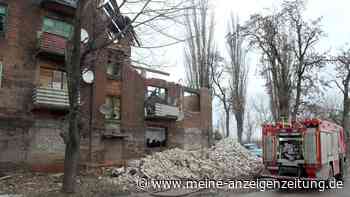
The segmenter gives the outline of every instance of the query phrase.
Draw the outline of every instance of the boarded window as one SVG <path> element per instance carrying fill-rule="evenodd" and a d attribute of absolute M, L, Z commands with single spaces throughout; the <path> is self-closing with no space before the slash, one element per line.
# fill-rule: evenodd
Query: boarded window
<path fill-rule="evenodd" d="M 43 26 L 43 31 L 46 32 L 62 36 L 67 38 L 71 36 L 72 35 L 73 27 L 71 24 L 58 20 L 53 19 L 45 17 L 44 19 Z"/>
<path fill-rule="evenodd" d="M 148 127 L 147 126 L 145 135 L 146 141 L 146 146 L 150 148 L 157 147 L 164 147 L 166 146 L 167 138 L 166 128 L 156 127 Z"/>
<path fill-rule="evenodd" d="M 147 89 L 147 97 L 150 98 L 148 97 L 153 97 L 155 96 L 165 101 L 166 101 L 167 97 L 167 89 L 165 88 L 152 86 L 148 86 Z"/>
<path fill-rule="evenodd" d="M 4 36 L 5 34 L 6 29 L 7 17 L 7 7 L 6 7 L 2 5 L 0 5 L 0 36 Z"/>
<path fill-rule="evenodd" d="M 107 96 L 106 98 L 106 102 L 107 106 L 109 106 L 111 113 L 107 113 L 105 116 L 106 119 L 111 120 L 120 120 L 121 116 L 120 115 L 120 98 L 113 96 Z"/>
<path fill-rule="evenodd" d="M 59 89 L 63 90 L 67 90 L 67 80 L 66 73 L 62 71 L 50 69 L 42 68 L 40 70 L 40 86 L 46 88 Z"/>
<path fill-rule="evenodd" d="M 199 94 L 191 92 L 185 91 L 184 94 L 184 110 L 187 111 L 196 112 L 200 112 L 200 98 Z"/>

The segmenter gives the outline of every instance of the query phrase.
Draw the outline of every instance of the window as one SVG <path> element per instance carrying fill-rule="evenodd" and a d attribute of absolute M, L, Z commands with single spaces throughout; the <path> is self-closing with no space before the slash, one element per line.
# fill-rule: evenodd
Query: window
<path fill-rule="evenodd" d="M 120 69 L 118 68 L 120 68 L 118 64 L 108 64 L 106 67 L 106 73 L 109 75 L 114 76 L 118 76 L 120 73 Z"/>
<path fill-rule="evenodd" d="M 147 126 L 145 135 L 146 141 L 146 145 L 148 148 L 161 147 L 165 147 L 166 145 L 167 139 L 167 135 L 166 128 L 156 127 L 148 127 Z"/>
<path fill-rule="evenodd" d="M 184 91 L 184 109 L 185 111 L 196 112 L 200 112 L 200 95 L 197 93 L 192 92 Z"/>
<path fill-rule="evenodd" d="M 105 118 L 109 120 L 120 120 L 120 99 L 118 97 L 112 96 L 107 96 L 106 98 L 106 102 L 107 106 L 109 106 L 111 110 L 111 113 L 105 115 Z"/>
<path fill-rule="evenodd" d="M 43 27 L 43 31 L 46 32 L 62 36 L 67 38 L 71 36 L 72 35 L 73 27 L 72 25 L 65 22 L 49 18 L 45 17 L 47 18 L 44 18 Z"/>
<path fill-rule="evenodd" d="M 2 83 L 3 73 L 3 66 L 1 61 L 0 64 L 0 89 L 2 87 Z"/>
<path fill-rule="evenodd" d="M 5 6 L 1 5 L 0 6 L 0 36 L 4 36 L 6 29 L 6 22 L 7 12 L 7 8 Z"/>
<path fill-rule="evenodd" d="M 148 86 L 147 89 L 147 96 L 148 98 L 153 97 L 157 97 L 165 101 L 166 101 L 167 97 L 167 92 L 166 88 L 157 87 L 153 86 Z"/>
<path fill-rule="evenodd" d="M 120 58 L 116 52 L 112 51 L 108 51 L 107 55 L 107 59 L 106 72 L 109 76 L 115 77 L 120 75 L 121 67 L 121 63 L 117 61 L 120 59 Z"/>
<path fill-rule="evenodd" d="M 40 83 L 41 87 L 53 89 L 66 90 L 67 90 L 67 80 L 66 73 L 62 71 L 50 69 L 42 68 L 40 70 Z"/>

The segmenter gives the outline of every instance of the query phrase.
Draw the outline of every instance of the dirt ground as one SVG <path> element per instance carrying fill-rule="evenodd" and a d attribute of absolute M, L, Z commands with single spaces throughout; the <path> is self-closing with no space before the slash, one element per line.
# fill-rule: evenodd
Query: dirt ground
<path fill-rule="evenodd" d="M 24 170 L 17 170 L 12 172 L 2 173 L 0 175 L 0 194 L 23 194 L 30 197 L 44 197 L 48 196 L 53 197 L 58 197 L 62 196 L 60 191 L 62 186 L 63 173 L 54 174 L 38 173 L 34 173 Z M 105 197 L 114 196 L 117 194 L 123 194 L 122 189 L 117 186 L 106 183 L 100 180 L 98 175 L 92 174 L 88 174 L 81 172 L 77 180 L 78 191 L 76 195 L 70 195 L 74 197 L 76 196 L 79 197 L 100 196 L 99 193 L 103 193 Z"/>

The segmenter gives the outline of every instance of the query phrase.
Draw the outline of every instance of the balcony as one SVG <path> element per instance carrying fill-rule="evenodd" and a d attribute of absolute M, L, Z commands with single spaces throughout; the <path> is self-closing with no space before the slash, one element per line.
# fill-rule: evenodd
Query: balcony
<path fill-rule="evenodd" d="M 160 103 L 147 103 L 145 109 L 145 118 L 148 119 L 155 119 L 172 120 L 176 120 L 180 117 L 179 116 L 180 113 L 178 107 Z"/>
<path fill-rule="evenodd" d="M 50 33 L 46 32 L 38 32 L 38 54 L 46 54 L 51 55 L 58 58 L 64 59 L 66 44 L 67 40 L 65 37 Z"/>
<path fill-rule="evenodd" d="M 48 10 L 53 11 L 59 13 L 65 14 L 66 15 L 73 16 L 76 8 L 77 8 L 77 0 L 33 0 L 35 1 L 44 8 Z"/>
<path fill-rule="evenodd" d="M 38 87 L 34 89 L 33 94 L 33 103 L 35 107 L 40 108 L 42 107 L 58 109 L 68 109 L 69 105 L 69 102 L 68 93 L 66 90 L 56 89 L 52 89 L 46 88 Z"/>

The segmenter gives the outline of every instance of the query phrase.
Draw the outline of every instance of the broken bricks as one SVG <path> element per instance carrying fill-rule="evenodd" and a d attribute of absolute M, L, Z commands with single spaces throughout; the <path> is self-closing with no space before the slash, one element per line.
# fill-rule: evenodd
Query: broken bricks
<path fill-rule="evenodd" d="M 125 189 L 130 189 L 130 187 L 135 187 L 135 183 L 142 178 L 153 179 L 179 179 L 183 180 L 188 179 L 235 179 L 258 176 L 263 171 L 263 165 L 261 159 L 252 154 L 237 142 L 233 139 L 227 138 L 220 141 L 214 146 L 208 149 L 203 149 L 194 151 L 184 150 L 177 148 L 155 153 L 132 163 L 129 167 L 121 169 L 114 169 L 113 178 L 107 178 L 107 181 L 116 184 L 125 186 Z"/>

